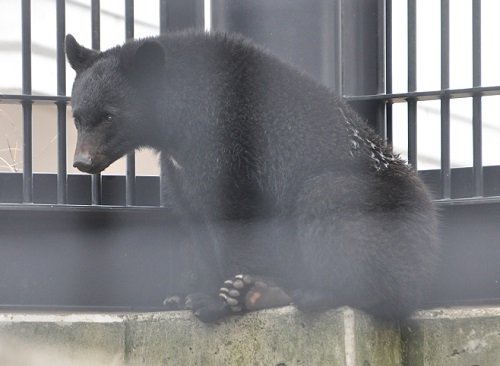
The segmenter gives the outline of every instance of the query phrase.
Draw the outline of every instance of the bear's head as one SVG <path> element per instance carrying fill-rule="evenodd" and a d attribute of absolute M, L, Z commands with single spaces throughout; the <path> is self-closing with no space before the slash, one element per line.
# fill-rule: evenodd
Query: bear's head
<path fill-rule="evenodd" d="M 66 37 L 66 52 L 69 63 L 76 72 L 71 101 L 74 119 L 78 135 L 73 165 L 81 171 L 89 173 L 99 173 L 116 160 L 144 144 L 147 120 L 152 118 L 152 83 L 157 82 L 161 77 L 165 62 L 164 49 L 158 41 L 152 39 L 129 43 L 101 52 L 85 48 L 78 43 L 69 33 Z"/>

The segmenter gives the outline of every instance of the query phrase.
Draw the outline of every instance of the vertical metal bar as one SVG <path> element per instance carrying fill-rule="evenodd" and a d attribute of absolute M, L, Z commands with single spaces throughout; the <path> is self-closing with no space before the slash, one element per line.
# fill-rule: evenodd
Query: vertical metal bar
<path fill-rule="evenodd" d="M 442 198 L 451 198 L 451 176 L 450 141 L 450 97 L 443 97 L 441 100 L 441 188 L 442 186 L 441 193 Z M 449 0 L 441 0 L 441 89 L 449 89 L 450 83 L 449 66 L 450 68 L 450 11 Z"/>
<path fill-rule="evenodd" d="M 416 4 L 416 0 L 408 0 L 408 92 L 416 91 L 416 79 L 417 66 L 416 62 L 417 58 L 417 46 L 416 41 L 417 33 L 416 16 L 417 18 Z M 416 99 L 410 98 L 408 101 L 408 158 L 409 162 L 414 169 L 417 170 L 417 104 Z"/>
<path fill-rule="evenodd" d="M 480 95 L 473 95 L 473 160 L 474 182 L 474 192 L 475 196 L 483 196 L 484 192 L 482 157 L 482 100 Z M 481 86 L 481 0 L 473 0 L 472 6 L 473 26 L 473 87 L 477 87 Z"/>
<path fill-rule="evenodd" d="M 58 161 L 57 184 L 57 204 L 65 204 L 67 201 L 67 176 L 66 141 L 66 102 L 57 102 L 57 132 Z M 57 60 L 57 94 L 62 96 L 66 95 L 66 80 L 65 57 L 64 47 L 65 31 L 65 0 L 57 0 L 56 7 L 56 18 L 57 28 L 56 32 Z"/>
<path fill-rule="evenodd" d="M 377 45 L 376 49 L 377 53 L 377 65 L 378 63 L 377 72 L 377 94 L 383 94 L 386 90 L 386 16 L 386 0 L 378 0 L 377 7 Z M 386 111 L 385 103 L 382 101 L 377 104 L 376 111 L 376 130 L 384 140 L 387 138 Z"/>
<path fill-rule="evenodd" d="M 125 0 L 125 30 L 126 40 L 129 40 L 134 38 L 134 0 Z"/>
<path fill-rule="evenodd" d="M 334 89 L 340 96 L 344 95 L 343 80 L 343 37 L 342 6 L 342 0 L 336 0 L 335 23 L 335 31 L 334 33 L 336 36 L 334 44 L 335 61 L 334 80 Z"/>
<path fill-rule="evenodd" d="M 132 152 L 127 155 L 126 188 L 126 205 L 129 206 L 135 205 L 136 201 L 136 187 L 135 152 Z M 126 40 L 134 39 L 134 0 L 125 0 L 125 32 Z"/>
<path fill-rule="evenodd" d="M 100 50 L 100 0 L 91 0 L 91 24 L 92 40 L 91 38 L 92 45 L 92 49 L 96 50 Z"/>
<path fill-rule="evenodd" d="M 160 20 L 159 18 L 160 24 L 160 34 L 165 34 L 167 31 L 167 0 L 160 0 L 159 6 L 160 6 L 159 14 Z M 160 182 L 160 206 L 165 207 L 166 205 L 166 197 L 164 193 L 165 191 L 167 169 L 166 170 L 165 164 L 161 163 Z M 163 155 L 159 158 L 163 161 Z"/>
<path fill-rule="evenodd" d="M 334 74 L 334 70 L 336 66 L 335 52 L 334 48 L 335 44 L 334 40 L 336 36 L 335 27 L 336 19 L 335 14 L 336 6 L 335 1 L 327 0 L 321 0 L 321 17 L 320 21 L 321 27 L 321 81 L 330 88 L 334 89 L 336 77 Z"/>
<path fill-rule="evenodd" d="M 91 17 L 92 49 L 96 50 L 100 50 L 100 0 L 91 0 Z M 102 182 L 100 174 L 93 174 L 92 177 L 91 189 L 92 193 L 92 205 L 98 205 L 102 203 L 102 188 L 101 184 Z"/>
<path fill-rule="evenodd" d="M 386 57 L 386 88 L 385 93 L 388 94 L 392 93 L 392 26 L 392 0 L 386 0 L 386 4 L 385 8 L 386 14 Z M 393 106 L 391 102 L 386 103 L 386 127 L 387 139 L 388 143 L 392 145 L 393 139 Z"/>
<path fill-rule="evenodd" d="M 160 34 L 163 34 L 167 32 L 167 0 L 160 0 L 160 10 L 159 14 L 160 18 Z"/>
<path fill-rule="evenodd" d="M 23 116 L 23 202 L 28 203 L 33 203 L 33 186 L 32 163 L 32 100 L 22 102 Z M 32 91 L 31 76 L 31 0 L 22 0 L 22 92 L 26 95 L 31 95 Z"/>

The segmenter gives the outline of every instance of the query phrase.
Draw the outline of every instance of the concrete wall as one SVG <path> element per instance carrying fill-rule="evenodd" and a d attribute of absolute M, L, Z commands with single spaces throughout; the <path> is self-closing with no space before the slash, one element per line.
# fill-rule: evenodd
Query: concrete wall
<path fill-rule="evenodd" d="M 126 365 L 246 365 L 291 366 L 295 365 L 362 366 L 424 365 L 429 366 L 467 365 L 490 366 L 500 365 L 500 308 L 467 308 L 420 311 L 405 325 L 382 322 L 347 307 L 318 314 L 302 314 L 292 307 L 283 307 L 230 318 L 218 324 L 207 325 L 200 322 L 187 312 L 142 313 L 138 314 L 48 314 L 0 313 L 0 365 L 54 366 L 63 365 L 121 366 Z"/>

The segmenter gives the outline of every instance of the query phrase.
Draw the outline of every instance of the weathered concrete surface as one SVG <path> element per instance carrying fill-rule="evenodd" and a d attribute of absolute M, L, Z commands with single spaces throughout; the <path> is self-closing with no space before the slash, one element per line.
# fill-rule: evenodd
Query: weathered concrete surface
<path fill-rule="evenodd" d="M 174 312 L 127 314 L 0 314 L 0 366 L 105 366 L 167 365 L 232 366 L 258 365 L 271 366 L 316 365 L 339 366 L 500 366 L 500 308 L 457 308 L 420 311 L 406 324 L 400 328 L 394 324 L 376 320 L 365 314 L 348 308 L 342 308 L 318 314 L 304 314 L 290 306 L 230 318 L 217 324 L 208 325 L 200 322 L 189 312 Z"/>
<path fill-rule="evenodd" d="M 399 331 L 395 325 L 376 323 L 364 314 L 345 308 L 314 315 L 305 315 L 290 307 L 267 310 L 231 318 L 221 324 L 207 325 L 197 321 L 188 313 L 182 312 L 137 315 L 129 321 L 126 341 L 128 360 L 133 365 L 197 365 L 201 366 L 222 365 L 268 365 L 272 366 L 313 365 L 344 366 L 391 366 L 400 364 L 400 343 Z"/>
<path fill-rule="evenodd" d="M 190 312 L 173 312 L 130 314 L 58 314 L 0 314 L 0 365 L 58 366 L 63 365 L 128 365 L 163 365 L 238 366 L 251 365 L 290 366 L 294 365 L 363 366 L 391 366 L 400 364 L 400 340 L 398 328 L 394 325 L 377 322 L 366 315 L 347 308 L 338 309 L 319 314 L 302 314 L 291 306 L 232 317 L 218 324 L 207 325 L 200 322 Z"/>
<path fill-rule="evenodd" d="M 500 366 L 500 307 L 494 308 L 463 308 L 440 309 L 421 311 L 415 314 L 406 326 L 402 326 L 402 334 L 405 351 L 405 365 L 411 366 L 415 365 L 420 366 Z"/>
<path fill-rule="evenodd" d="M 124 360 L 125 342 L 124 344 L 125 325 L 122 317 L 113 315 L 93 314 L 30 314 L 11 313 L 7 314 L 0 314 L 0 366 L 52 366 L 75 365 L 79 366 L 122 365 Z"/>

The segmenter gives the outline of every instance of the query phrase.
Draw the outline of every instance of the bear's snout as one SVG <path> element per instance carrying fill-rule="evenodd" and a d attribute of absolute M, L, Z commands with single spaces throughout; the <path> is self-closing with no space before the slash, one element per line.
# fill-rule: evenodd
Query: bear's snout
<path fill-rule="evenodd" d="M 75 154 L 74 159 L 73 166 L 83 172 L 89 172 L 92 168 L 92 159 L 89 153 L 87 152 L 81 152 L 83 153 Z"/>

